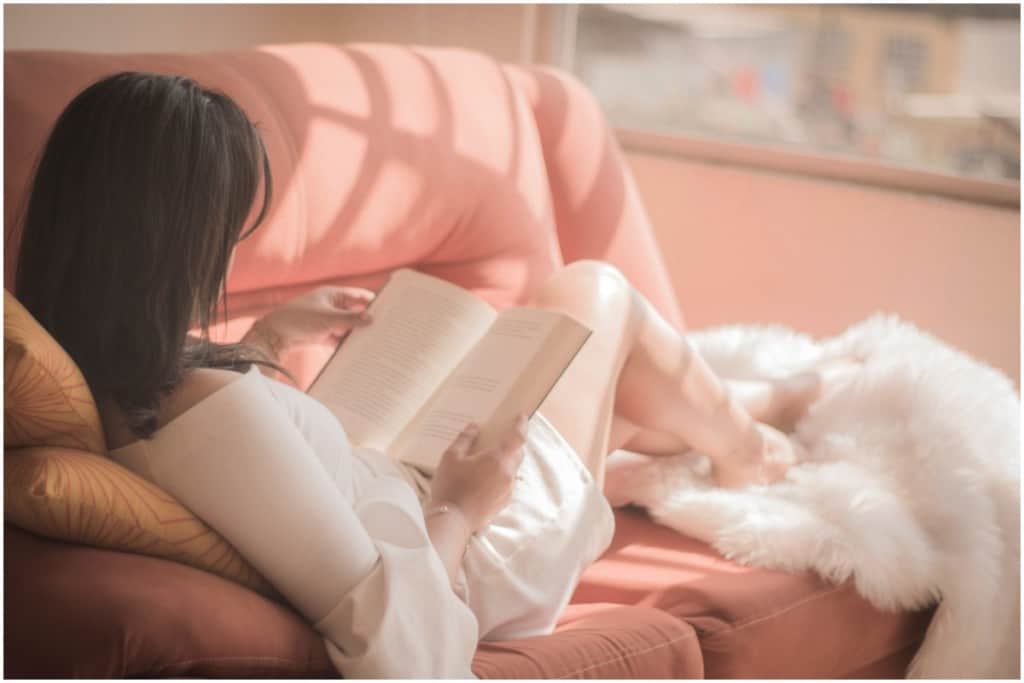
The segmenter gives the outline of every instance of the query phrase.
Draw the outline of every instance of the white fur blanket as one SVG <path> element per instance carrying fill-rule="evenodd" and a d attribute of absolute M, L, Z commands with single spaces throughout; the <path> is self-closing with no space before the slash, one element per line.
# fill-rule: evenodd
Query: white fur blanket
<path fill-rule="evenodd" d="M 917 678 L 1018 678 L 1020 662 L 1020 400 L 1006 376 L 966 356 L 893 316 L 877 315 L 822 343 L 781 327 L 730 326 L 692 334 L 695 345 L 720 376 L 741 379 L 782 376 L 831 359 L 854 356 L 867 359 L 856 378 L 814 404 L 795 430 L 809 452 L 808 461 L 791 469 L 782 483 L 734 491 L 715 488 L 709 483 L 707 458 L 696 454 L 655 458 L 613 454 L 605 490 L 615 505 L 633 502 L 647 508 L 655 520 L 713 545 L 724 556 L 746 564 L 787 571 L 813 570 L 832 583 L 852 579 L 861 595 L 878 608 L 914 610 L 939 601 L 924 642 L 907 673 Z"/>

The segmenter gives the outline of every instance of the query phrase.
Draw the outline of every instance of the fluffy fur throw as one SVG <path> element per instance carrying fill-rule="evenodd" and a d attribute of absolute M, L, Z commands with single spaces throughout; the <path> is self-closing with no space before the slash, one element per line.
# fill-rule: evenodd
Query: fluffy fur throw
<path fill-rule="evenodd" d="M 922 646 L 907 672 L 910 678 L 1019 678 L 1020 608 L 1020 400 L 1010 380 L 893 316 L 877 315 L 822 343 L 781 327 L 731 326 L 692 334 L 692 341 L 720 376 L 747 380 L 788 374 L 836 358 L 856 356 L 867 360 L 856 378 L 817 401 L 796 427 L 796 435 L 810 451 L 807 461 L 791 469 L 783 483 L 740 490 L 722 490 L 710 485 L 708 460 L 699 454 L 654 458 L 615 454 L 605 489 L 614 505 L 633 503 L 647 507 L 654 520 L 711 544 L 726 557 L 747 564 L 793 572 L 812 570 L 833 583 L 852 579 L 861 595 L 878 608 L 915 610 L 939 602 Z"/>

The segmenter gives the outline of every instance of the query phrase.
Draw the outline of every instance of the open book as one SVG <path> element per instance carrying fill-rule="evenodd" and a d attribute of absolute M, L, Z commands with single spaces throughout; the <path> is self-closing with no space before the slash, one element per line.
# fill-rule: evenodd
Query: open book
<path fill-rule="evenodd" d="M 540 309 L 510 308 L 499 313 L 483 301 L 452 283 L 407 269 L 395 271 L 371 304 L 372 324 L 351 330 L 306 391 L 336 415 L 355 445 L 373 448 L 430 472 L 434 470 L 447 447 L 470 421 L 481 426 L 475 447 L 486 448 L 511 429 L 518 414 L 532 415 L 590 335 L 590 330 L 568 315 Z"/>

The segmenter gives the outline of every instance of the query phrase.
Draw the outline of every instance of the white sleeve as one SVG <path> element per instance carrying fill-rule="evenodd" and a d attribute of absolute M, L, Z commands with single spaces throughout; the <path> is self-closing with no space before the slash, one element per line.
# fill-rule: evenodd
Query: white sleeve
<path fill-rule="evenodd" d="M 345 678 L 473 678 L 470 665 L 479 639 L 475 615 L 452 591 L 445 568 L 430 541 L 415 494 L 397 478 L 382 477 L 373 484 L 356 509 L 333 484 L 311 447 L 262 382 L 233 381 L 204 399 L 200 410 L 189 410 L 163 428 L 155 438 L 172 440 L 149 465 L 155 481 L 221 534 L 297 608 L 325 638 L 328 655 Z"/>

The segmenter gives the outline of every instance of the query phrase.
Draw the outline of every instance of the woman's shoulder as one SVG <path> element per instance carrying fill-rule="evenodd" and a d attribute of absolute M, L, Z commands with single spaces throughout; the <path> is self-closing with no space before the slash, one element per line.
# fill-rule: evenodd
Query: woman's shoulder
<path fill-rule="evenodd" d="M 158 429 L 172 421 L 197 404 L 232 382 L 239 381 L 244 375 L 236 371 L 217 368 L 196 368 L 187 373 L 175 389 L 163 401 L 160 408 L 158 418 Z"/>
<path fill-rule="evenodd" d="M 215 368 L 197 368 L 188 372 L 173 390 L 161 402 L 157 410 L 157 419 L 156 430 L 160 430 L 201 402 L 233 382 L 239 381 L 245 376 L 237 371 Z M 115 449 L 133 442 L 137 439 L 127 426 L 127 421 L 121 410 L 110 401 L 100 401 L 98 406 L 106 434 L 109 449 Z"/>

